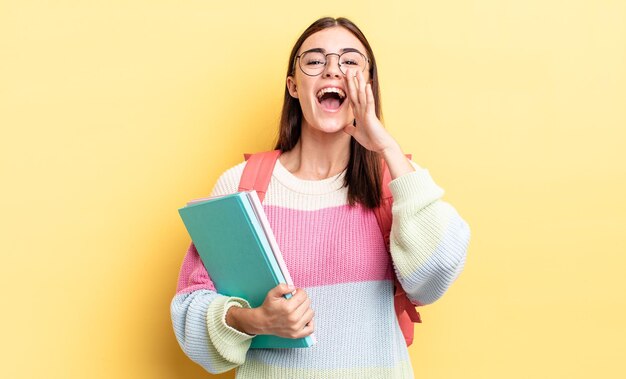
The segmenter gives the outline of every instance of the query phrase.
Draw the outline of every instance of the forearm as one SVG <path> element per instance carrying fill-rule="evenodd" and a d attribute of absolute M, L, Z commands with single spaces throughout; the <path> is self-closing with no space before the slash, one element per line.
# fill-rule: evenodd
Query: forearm
<path fill-rule="evenodd" d="M 171 304 L 171 318 L 176 337 L 183 351 L 194 361 L 201 365 L 208 371 L 212 373 L 220 373 L 231 369 L 243 363 L 252 337 L 231 328 L 225 322 L 225 315 L 229 308 L 235 306 L 249 306 L 245 300 L 223 296 L 217 293 L 210 278 L 203 265 L 193 243 L 189 248 L 182 265 L 178 284 L 177 293 Z"/>
<path fill-rule="evenodd" d="M 245 308 L 233 306 L 228 309 L 226 316 L 226 324 L 231 327 L 241 332 L 249 335 L 253 335 L 260 334 L 260 329 L 255 321 L 256 309 Z"/>
<path fill-rule="evenodd" d="M 212 291 L 204 290 L 200 290 L 185 294 L 177 294 L 174 298 L 171 305 L 171 314 L 173 327 L 180 346 L 187 356 L 210 372 L 215 374 L 227 371 L 243 363 L 250 344 L 250 338 L 226 326 L 222 320 L 225 304 L 229 299 Z"/>
<path fill-rule="evenodd" d="M 443 202 L 432 207 L 424 212 L 428 214 L 411 225 L 405 225 L 403 233 L 411 233 L 391 242 L 391 250 L 393 259 L 399 273 L 399 279 L 403 287 L 411 299 L 421 304 L 431 304 L 442 296 L 456 279 L 464 267 L 469 236 L 469 229 L 466 223 L 450 209 L 435 209 L 449 207 L 449 204 Z M 439 218 L 432 213 L 442 212 Z M 431 220 L 436 220 L 434 224 Z"/>
<path fill-rule="evenodd" d="M 414 167 L 412 166 L 410 162 L 404 154 L 401 149 L 399 145 L 394 139 L 390 139 L 389 145 L 380 152 L 387 165 L 389 169 L 392 180 L 409 173 L 415 171 Z"/>
<path fill-rule="evenodd" d="M 440 298 L 462 271 L 465 261 L 470 232 L 467 223 L 461 218 L 453 207 L 440 199 L 444 191 L 434 183 L 427 170 L 417 167 L 417 172 L 395 180 L 389 185 L 394 196 L 393 215 L 393 222 L 391 238 L 391 251 L 401 284 L 411 299 L 423 304 L 431 303 Z"/>

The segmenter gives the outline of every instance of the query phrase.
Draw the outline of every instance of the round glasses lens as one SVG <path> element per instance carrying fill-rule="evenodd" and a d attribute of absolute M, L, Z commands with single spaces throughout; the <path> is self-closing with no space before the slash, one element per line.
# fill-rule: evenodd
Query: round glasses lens
<path fill-rule="evenodd" d="M 348 69 L 355 69 L 360 71 L 364 71 L 366 64 L 366 60 L 363 55 L 357 52 L 344 52 L 340 57 L 339 65 L 341 70 L 345 75 Z"/>
<path fill-rule="evenodd" d="M 304 73 L 308 75 L 314 76 L 319 74 L 323 71 L 326 64 L 326 58 L 324 54 L 320 52 L 306 52 L 300 56 L 300 66 Z"/>

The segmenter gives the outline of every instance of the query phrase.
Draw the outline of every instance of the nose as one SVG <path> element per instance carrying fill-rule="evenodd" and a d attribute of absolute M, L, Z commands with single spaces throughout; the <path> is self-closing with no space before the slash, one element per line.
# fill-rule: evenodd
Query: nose
<path fill-rule="evenodd" d="M 323 75 L 321 76 L 328 78 L 340 78 L 343 74 L 340 69 L 339 64 L 339 55 L 335 54 L 328 54 L 326 58 L 326 64 L 324 68 Z M 331 58 L 335 59 L 335 61 L 332 61 Z"/>

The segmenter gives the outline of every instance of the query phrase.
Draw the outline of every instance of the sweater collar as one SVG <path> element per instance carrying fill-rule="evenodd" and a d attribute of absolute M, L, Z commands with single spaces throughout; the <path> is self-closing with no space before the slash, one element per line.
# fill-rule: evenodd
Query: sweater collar
<path fill-rule="evenodd" d="M 342 172 L 331 177 L 319 180 L 307 180 L 298 178 L 285 168 L 278 158 L 273 175 L 278 181 L 286 187 L 296 192 L 306 194 L 317 195 L 331 193 L 340 190 L 344 185 L 346 170 L 343 170 Z"/>

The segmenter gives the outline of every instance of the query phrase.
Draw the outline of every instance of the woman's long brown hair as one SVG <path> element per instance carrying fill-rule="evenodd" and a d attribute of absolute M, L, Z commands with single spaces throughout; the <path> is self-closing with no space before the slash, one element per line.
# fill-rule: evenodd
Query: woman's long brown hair
<path fill-rule="evenodd" d="M 353 137 L 350 143 L 350 155 L 345 177 L 344 186 L 348 186 L 348 204 L 353 205 L 357 202 L 368 208 L 377 208 L 381 201 L 381 159 L 378 153 L 368 150 L 359 144 Z M 292 49 L 289 59 L 287 76 L 295 75 L 295 58 L 304 41 L 314 33 L 329 28 L 339 26 L 349 30 L 365 47 L 370 66 L 369 71 L 375 103 L 375 112 L 377 117 L 382 120 L 382 113 L 377 68 L 373 52 L 365 36 L 355 24 L 346 18 L 337 18 L 325 17 L 316 21 L 307 28 L 299 38 Z M 281 115 L 279 135 L 275 149 L 279 149 L 284 152 L 290 151 L 297 143 L 301 135 L 302 111 L 298 99 L 291 97 L 286 87 Z"/>

